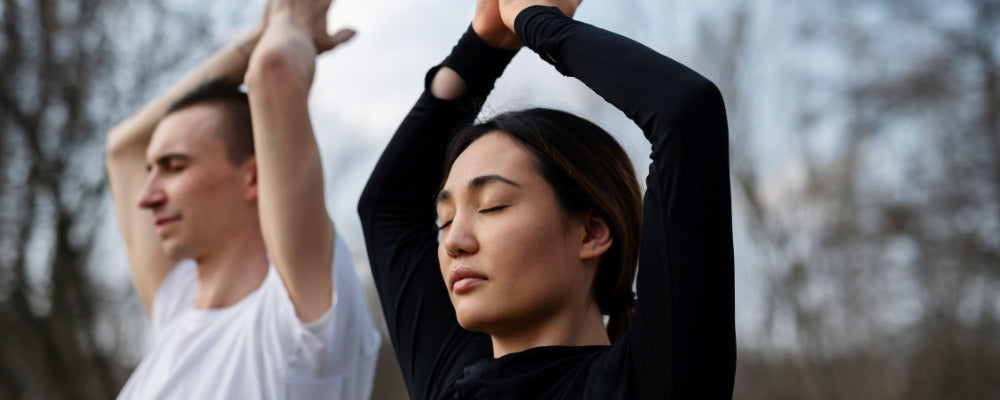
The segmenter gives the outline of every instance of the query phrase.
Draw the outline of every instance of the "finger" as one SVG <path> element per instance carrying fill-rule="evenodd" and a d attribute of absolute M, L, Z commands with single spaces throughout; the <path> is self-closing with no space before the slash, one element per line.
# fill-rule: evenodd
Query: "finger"
<path fill-rule="evenodd" d="M 317 44 L 317 51 L 320 53 L 333 49 L 343 43 L 348 41 L 356 35 L 356 31 L 349 29 L 342 29 L 333 35 L 323 38 L 321 42 Z"/>

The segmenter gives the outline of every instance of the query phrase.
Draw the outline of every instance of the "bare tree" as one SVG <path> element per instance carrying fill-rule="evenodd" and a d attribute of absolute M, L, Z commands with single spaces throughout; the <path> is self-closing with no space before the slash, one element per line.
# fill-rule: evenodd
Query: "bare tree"
<path fill-rule="evenodd" d="M 721 34 L 715 25 L 702 34 L 706 55 L 722 65 L 716 71 L 730 110 L 733 144 L 734 188 L 764 277 L 765 331 L 778 344 L 762 348 L 742 343 L 736 395 L 740 398 L 796 399 L 875 398 L 999 398 L 1000 365 L 1000 278 L 1000 39 L 1000 1 L 969 0 L 944 4 L 920 0 L 871 2 L 817 0 L 794 5 L 779 20 L 760 18 L 760 11 L 748 6 L 736 11 Z M 759 34 L 762 22 L 778 25 L 794 38 L 788 48 L 805 58 L 821 49 L 824 64 L 771 65 L 767 68 L 782 68 L 785 90 L 797 97 L 790 107 L 776 111 L 793 115 L 781 129 L 792 131 L 791 157 L 785 174 L 761 174 L 760 159 L 770 155 L 756 153 L 746 145 L 773 132 L 755 130 L 761 126 L 747 110 L 756 110 L 767 89 L 754 85 L 752 72 L 776 37 Z"/>
<path fill-rule="evenodd" d="M 142 318 L 138 307 L 117 304 L 124 300 L 135 303 L 131 295 L 108 296 L 109 284 L 91 258 L 99 228 L 104 221 L 105 186 L 102 149 L 104 134 L 113 122 L 136 108 L 156 89 L 158 75 L 215 46 L 212 41 L 198 41 L 208 33 L 209 18 L 163 6 L 156 0 L 135 1 L 105 0 L 55 1 L 3 0 L 0 6 L 3 33 L 0 42 L 0 216 L 0 399 L 114 398 L 133 366 L 126 355 L 135 352 L 121 328 Z M 163 37 L 172 35 L 174 46 L 163 45 Z"/>

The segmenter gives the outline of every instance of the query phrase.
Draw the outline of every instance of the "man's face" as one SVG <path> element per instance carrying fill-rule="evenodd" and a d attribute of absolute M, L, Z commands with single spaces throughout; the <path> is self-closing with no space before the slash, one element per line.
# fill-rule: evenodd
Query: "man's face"
<path fill-rule="evenodd" d="M 188 258 L 200 259 L 206 256 L 206 252 L 222 247 L 227 238 L 233 237 L 233 230 L 250 221 L 256 221 L 256 192 L 252 157 L 238 167 L 227 160 L 227 146 L 215 132 L 225 128 L 218 108 L 210 105 L 196 105 L 170 114 L 160 122 L 153 134 L 146 153 L 146 162 L 149 173 L 146 181 L 138 196 L 138 206 L 152 211 L 156 232 L 161 240 L 165 253 L 173 260 Z"/>

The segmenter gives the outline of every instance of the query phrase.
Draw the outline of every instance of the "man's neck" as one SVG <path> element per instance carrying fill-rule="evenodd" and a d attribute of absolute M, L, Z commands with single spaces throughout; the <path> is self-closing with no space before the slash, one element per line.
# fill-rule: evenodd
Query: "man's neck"
<path fill-rule="evenodd" d="M 241 237 L 236 237 L 226 242 L 225 246 L 217 249 L 210 254 L 197 260 L 198 289 L 194 303 L 195 309 L 211 309 L 228 307 L 234 305 L 259 288 L 267 276 L 269 264 L 263 240 L 258 232 L 247 232 Z"/>

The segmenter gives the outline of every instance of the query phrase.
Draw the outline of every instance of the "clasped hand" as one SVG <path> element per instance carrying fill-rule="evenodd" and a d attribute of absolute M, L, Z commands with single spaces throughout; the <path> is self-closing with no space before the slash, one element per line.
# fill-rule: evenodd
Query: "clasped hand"
<path fill-rule="evenodd" d="M 271 23 L 276 22 L 288 24 L 308 34 L 311 38 L 317 53 L 323 53 L 350 39 L 354 34 L 354 30 L 344 29 L 331 36 L 327 31 L 327 13 L 333 0 L 268 0 L 265 12 L 263 24 L 265 28 Z"/>
<path fill-rule="evenodd" d="M 478 0 L 476 12 L 472 24 L 473 28 L 477 35 L 489 45 L 500 48 L 513 49 L 521 48 L 522 44 L 514 32 L 514 20 L 519 13 L 530 6 L 538 5 L 558 7 L 567 16 L 572 17 L 582 0 Z"/>

